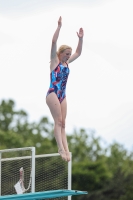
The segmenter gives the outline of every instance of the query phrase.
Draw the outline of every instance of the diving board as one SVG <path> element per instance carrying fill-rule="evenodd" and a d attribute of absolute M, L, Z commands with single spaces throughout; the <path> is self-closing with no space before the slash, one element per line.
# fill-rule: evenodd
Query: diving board
<path fill-rule="evenodd" d="M 66 190 L 62 189 L 64 190 L 53 190 L 41 192 L 29 193 L 22 194 L 16 195 L 18 194 L 12 195 L 10 195 L 0 196 L 0 200 L 30 200 L 45 199 L 55 198 L 68 196 L 79 195 L 87 194 L 89 193 L 85 191 L 71 190 Z"/>

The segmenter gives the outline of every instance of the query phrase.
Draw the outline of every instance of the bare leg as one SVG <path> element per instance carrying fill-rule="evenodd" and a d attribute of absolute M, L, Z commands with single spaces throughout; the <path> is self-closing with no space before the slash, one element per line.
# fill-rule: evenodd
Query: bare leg
<path fill-rule="evenodd" d="M 60 155 L 61 155 L 62 159 L 67 161 L 66 154 L 63 152 L 65 152 L 62 140 L 61 131 L 62 123 L 62 119 L 61 106 L 59 101 L 55 93 L 53 92 L 49 94 L 46 98 L 46 102 L 49 108 L 54 120 L 54 135 L 56 140 Z"/>
<path fill-rule="evenodd" d="M 67 137 L 65 131 L 65 123 L 67 111 L 67 105 L 66 98 L 62 101 L 61 105 L 62 119 L 62 125 L 61 130 L 62 142 L 66 153 L 67 159 L 67 161 L 70 161 L 70 154 L 67 141 Z"/>

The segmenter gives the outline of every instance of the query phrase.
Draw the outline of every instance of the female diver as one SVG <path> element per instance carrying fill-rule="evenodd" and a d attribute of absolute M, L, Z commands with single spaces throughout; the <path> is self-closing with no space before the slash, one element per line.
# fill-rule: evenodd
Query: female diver
<path fill-rule="evenodd" d="M 83 37 L 84 33 L 82 28 L 79 29 L 79 32 L 77 32 L 78 39 L 78 43 L 77 48 L 74 54 L 71 55 L 73 49 L 69 46 L 65 45 L 60 46 L 60 47 L 57 52 L 57 42 L 62 24 L 62 19 L 63 18 L 59 17 L 58 24 L 57 28 L 53 36 L 52 41 L 51 51 L 50 60 L 51 60 L 50 65 L 50 72 L 51 70 L 50 77 L 50 86 L 46 96 L 46 102 L 49 108 L 51 113 L 54 120 L 54 136 L 56 140 L 58 148 L 58 151 L 64 161 L 70 161 L 70 154 L 68 146 L 67 139 L 65 131 L 65 122 L 67 111 L 66 90 L 66 86 L 68 77 L 70 70 L 68 66 L 68 64 L 72 62 L 76 59 L 81 55 L 83 41 Z"/>

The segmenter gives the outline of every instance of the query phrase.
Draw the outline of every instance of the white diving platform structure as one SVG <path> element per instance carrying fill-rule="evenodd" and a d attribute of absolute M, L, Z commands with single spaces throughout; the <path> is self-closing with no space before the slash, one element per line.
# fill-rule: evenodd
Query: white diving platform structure
<path fill-rule="evenodd" d="M 68 163 L 61 160 L 59 153 L 38 155 L 35 155 L 35 147 L 26 147 L 24 148 L 20 148 L 0 150 L 0 200 L 36 200 L 47 199 L 67 197 L 67 200 L 71 200 L 71 196 L 82 195 L 88 194 L 88 191 L 71 190 L 72 159 Z M 21 187 L 21 192 L 17 190 L 16 185 Z M 72 158 L 72 153 L 71 156 Z"/>

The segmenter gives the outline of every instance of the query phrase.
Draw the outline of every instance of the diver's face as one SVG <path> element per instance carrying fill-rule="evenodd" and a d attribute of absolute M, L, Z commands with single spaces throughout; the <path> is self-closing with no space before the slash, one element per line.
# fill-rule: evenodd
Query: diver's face
<path fill-rule="evenodd" d="M 68 61 L 71 55 L 72 51 L 71 49 L 67 49 L 63 51 L 64 52 L 60 54 L 60 57 L 62 61 L 67 62 L 67 59 Z"/>

